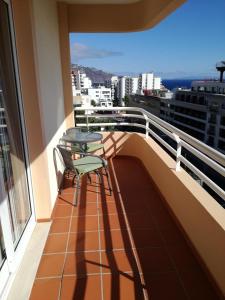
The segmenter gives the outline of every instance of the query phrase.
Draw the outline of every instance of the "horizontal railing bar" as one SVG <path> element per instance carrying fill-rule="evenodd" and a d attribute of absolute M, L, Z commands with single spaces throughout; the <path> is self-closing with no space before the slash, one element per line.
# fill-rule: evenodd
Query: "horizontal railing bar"
<path fill-rule="evenodd" d="M 181 145 L 186 149 L 196 156 L 197 157 L 202 161 L 219 173 L 223 176 L 225 177 L 225 169 L 220 165 L 216 162 L 207 156 L 203 153 L 198 150 L 184 141 L 182 139 L 181 141 Z"/>
<path fill-rule="evenodd" d="M 182 139 L 194 147 L 222 165 L 225 166 L 225 155 L 214 149 L 203 143 L 191 136 L 180 130 L 174 126 L 161 119 L 141 108 L 133 107 L 119 107 L 101 108 L 97 107 L 91 108 L 84 108 L 78 107 L 80 108 L 75 108 L 75 111 L 88 111 L 86 110 L 95 111 L 99 110 L 106 111 L 136 111 L 148 116 L 149 119 L 155 121 L 156 123 L 172 133 L 174 133 Z"/>
<path fill-rule="evenodd" d="M 174 134 L 169 131 L 163 127 L 158 124 L 154 121 L 148 118 L 147 117 L 147 121 L 148 121 L 154 126 L 164 133 L 172 139 L 175 140 L 175 138 Z"/>
<path fill-rule="evenodd" d="M 203 143 L 191 136 L 180 130 L 174 126 L 162 120 L 150 113 L 146 111 L 147 116 L 148 116 L 164 127 L 168 130 L 176 134 L 182 139 L 193 146 L 222 165 L 225 166 L 225 155 L 214 149 Z"/>
<path fill-rule="evenodd" d="M 123 117 L 128 118 L 136 118 L 145 120 L 145 117 L 141 115 L 131 114 L 90 114 L 92 115 L 88 115 L 89 118 L 91 117 L 96 118 L 119 118 Z M 78 119 L 87 118 L 87 116 L 87 115 L 76 115 L 75 117 Z"/>
<path fill-rule="evenodd" d="M 223 190 L 209 178 L 202 172 L 191 163 L 185 158 L 182 155 L 180 158 L 181 162 L 183 162 L 185 166 L 186 166 L 192 171 L 201 179 L 203 180 L 205 184 L 206 184 L 217 194 L 225 201 L 225 194 L 224 190 Z"/>
<path fill-rule="evenodd" d="M 174 149 L 166 142 L 153 131 L 151 129 L 147 129 L 148 132 L 157 139 L 160 143 L 164 145 L 167 149 L 168 150 L 175 156 L 176 156 L 176 150 Z"/>
<path fill-rule="evenodd" d="M 132 126 L 141 128 L 145 129 L 147 128 L 143 125 L 137 123 L 121 122 L 119 123 L 91 123 L 87 125 L 86 123 L 80 123 L 75 126 L 82 127 L 97 127 L 114 126 Z"/>

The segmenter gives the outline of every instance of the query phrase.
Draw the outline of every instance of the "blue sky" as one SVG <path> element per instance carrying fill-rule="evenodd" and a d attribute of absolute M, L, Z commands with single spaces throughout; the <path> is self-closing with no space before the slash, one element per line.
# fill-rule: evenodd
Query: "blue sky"
<path fill-rule="evenodd" d="M 93 67 L 117 74 L 121 75 L 152 71 L 163 78 L 182 78 L 187 77 L 192 78 L 196 77 L 198 78 L 213 77 L 217 76 L 215 69 L 215 63 L 221 60 L 225 60 L 225 0 L 187 0 L 187 2 L 152 29 L 143 32 L 112 34 L 85 34 L 75 33 L 70 35 L 71 51 L 71 58 L 72 62 L 87 66 Z"/>

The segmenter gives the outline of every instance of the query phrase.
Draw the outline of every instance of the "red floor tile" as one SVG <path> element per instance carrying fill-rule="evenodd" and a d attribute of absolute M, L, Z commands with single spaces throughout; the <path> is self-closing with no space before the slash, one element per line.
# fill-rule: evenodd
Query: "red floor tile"
<path fill-rule="evenodd" d="M 62 274 L 63 267 L 65 256 L 65 254 L 53 254 L 49 255 L 43 255 L 41 260 L 39 266 L 36 277 L 52 277 L 61 276 Z"/>
<path fill-rule="evenodd" d="M 139 277 L 131 274 L 126 274 L 122 275 L 118 274 L 113 274 L 109 275 L 103 275 L 103 282 L 104 300 L 120 299 L 121 300 L 144 300 L 144 297 L 141 282 Z"/>
<path fill-rule="evenodd" d="M 52 253 L 65 252 L 66 250 L 66 246 L 67 242 L 68 234 L 52 234 L 54 235 L 50 235 L 47 240 L 46 243 L 44 250 L 44 253 Z"/>
<path fill-rule="evenodd" d="M 92 275 L 83 278 L 71 277 L 65 277 L 63 278 L 62 287 L 61 300 L 72 300 L 76 299 L 89 300 L 101 300 L 101 293 L 100 276 Z"/>
<path fill-rule="evenodd" d="M 161 247 L 163 246 L 163 242 L 158 232 L 159 231 L 157 231 L 153 229 L 132 229 L 132 235 L 133 239 L 134 247 L 138 248 L 153 247 Z"/>
<path fill-rule="evenodd" d="M 102 230 L 100 234 L 101 236 L 101 248 L 105 250 L 120 249 L 128 249 L 132 248 L 132 245 L 130 241 L 129 235 L 127 230 L 118 230 L 106 231 L 106 229 L 103 233 Z"/>
<path fill-rule="evenodd" d="M 69 275 L 84 276 L 84 275 L 100 273 L 100 253 L 98 252 L 78 252 L 74 253 L 71 253 L 67 254 L 66 259 L 65 267 L 64 269 L 64 273 L 65 275 Z"/>
<path fill-rule="evenodd" d="M 74 217 L 72 218 L 71 227 L 71 232 L 76 232 L 93 231 L 97 231 L 98 229 L 98 216 L 83 216 L 79 217 Z"/>
<path fill-rule="evenodd" d="M 53 218 L 66 217 L 70 217 L 72 212 L 72 206 L 68 205 L 57 205 L 55 208 L 54 212 L 53 213 Z"/>
<path fill-rule="evenodd" d="M 94 215 L 96 215 L 98 214 L 98 210 L 96 201 L 94 202 L 87 202 L 82 205 L 82 203 L 77 209 L 76 207 L 73 211 L 73 215 L 76 216 Z"/>
<path fill-rule="evenodd" d="M 58 299 L 60 284 L 60 279 L 39 279 L 34 282 L 31 294 L 29 299 L 32 300 L 54 300 Z"/>
<path fill-rule="evenodd" d="M 166 272 L 173 271 L 174 269 L 169 257 L 163 248 L 145 248 L 141 249 L 136 249 L 137 255 L 140 262 L 140 265 L 142 270 L 144 274 L 148 273 L 161 272 Z"/>
<path fill-rule="evenodd" d="M 187 299 L 187 297 L 183 288 L 176 274 L 172 272 L 169 272 L 169 273 L 162 274 L 164 273 L 158 274 L 149 274 L 144 276 L 144 280 L 146 285 L 146 289 L 149 299 L 154 300 L 162 300 L 166 299 L 177 300 L 183 300 Z M 196 298 L 196 300 L 199 299 L 205 299 L 203 298 Z"/>
<path fill-rule="evenodd" d="M 100 228 L 101 230 L 106 229 L 104 230 L 121 229 L 127 229 L 128 227 L 125 220 L 125 216 L 123 215 L 113 214 L 111 215 L 101 215 L 100 218 Z"/>
<path fill-rule="evenodd" d="M 69 239 L 68 251 L 70 252 L 81 251 L 95 250 L 99 250 L 98 232 L 84 232 L 80 233 L 76 233 L 78 234 L 72 233 L 70 234 Z"/>
<path fill-rule="evenodd" d="M 117 250 L 119 251 L 115 251 L 103 252 L 101 253 L 102 261 L 102 272 L 105 273 L 118 273 L 122 274 L 127 272 L 138 273 L 138 270 L 136 260 L 133 252 L 131 251 Z"/>
<path fill-rule="evenodd" d="M 52 224 L 50 229 L 50 233 L 67 233 L 69 231 L 70 219 L 71 218 L 56 218 L 58 219 L 53 219 Z"/>

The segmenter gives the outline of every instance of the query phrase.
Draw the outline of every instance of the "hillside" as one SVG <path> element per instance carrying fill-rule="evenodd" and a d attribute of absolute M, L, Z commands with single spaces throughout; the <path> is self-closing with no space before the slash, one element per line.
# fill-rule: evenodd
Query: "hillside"
<path fill-rule="evenodd" d="M 79 65 L 72 65 L 72 69 L 83 69 L 87 76 L 91 79 L 93 83 L 104 83 L 106 79 L 107 80 L 112 79 L 110 78 L 114 75 L 113 74 L 105 72 L 101 70 L 99 70 L 95 68 L 87 67 Z"/>

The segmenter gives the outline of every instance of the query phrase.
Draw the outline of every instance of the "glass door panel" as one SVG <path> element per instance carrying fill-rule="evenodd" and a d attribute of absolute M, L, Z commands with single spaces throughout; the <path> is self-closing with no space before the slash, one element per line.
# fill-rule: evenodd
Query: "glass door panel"
<path fill-rule="evenodd" d="M 14 245 L 16 247 L 31 216 L 31 209 L 29 195 L 24 148 L 24 142 L 21 121 L 21 111 L 19 103 L 15 70 L 11 34 L 10 29 L 8 5 L 5 1 L 0 0 L 0 85 L 0 155 L 2 166 L 2 170 L 5 189 L 7 197 L 11 227 Z"/>

